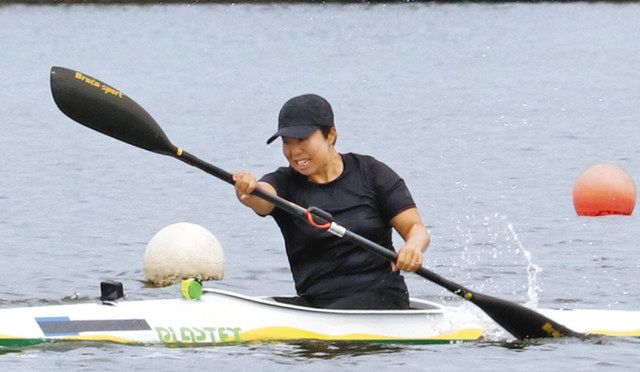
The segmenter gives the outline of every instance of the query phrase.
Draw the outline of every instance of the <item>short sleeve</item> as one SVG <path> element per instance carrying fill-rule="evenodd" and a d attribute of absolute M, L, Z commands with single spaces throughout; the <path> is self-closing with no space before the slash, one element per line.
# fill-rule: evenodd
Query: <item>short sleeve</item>
<path fill-rule="evenodd" d="M 370 167 L 373 184 L 377 199 L 380 204 L 381 210 L 386 220 L 389 221 L 398 214 L 406 210 L 416 206 L 411 194 L 403 179 L 397 173 L 384 163 L 374 159 Z"/>
<path fill-rule="evenodd" d="M 274 187 L 278 195 L 284 198 L 288 198 L 288 186 L 290 183 L 291 173 L 291 169 L 286 167 L 279 167 L 276 171 L 266 174 L 261 177 L 259 181 L 268 183 Z"/>
<path fill-rule="evenodd" d="M 275 171 L 264 175 L 258 180 L 261 182 L 265 182 L 273 186 L 276 191 L 277 195 L 284 199 L 289 200 L 291 197 L 289 189 L 290 189 L 291 179 L 293 176 L 293 171 L 288 167 L 280 167 Z M 274 208 L 270 214 L 270 215 L 274 216 L 280 215 L 286 217 L 287 213 L 286 213 L 278 208 Z"/>

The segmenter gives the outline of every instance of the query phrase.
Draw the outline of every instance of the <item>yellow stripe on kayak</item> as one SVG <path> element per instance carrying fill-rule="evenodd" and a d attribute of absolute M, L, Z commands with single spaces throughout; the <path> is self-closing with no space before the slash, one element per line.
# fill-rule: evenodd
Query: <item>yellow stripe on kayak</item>
<path fill-rule="evenodd" d="M 612 336 L 633 337 L 640 337 L 640 329 L 635 329 L 637 330 L 626 331 L 622 331 L 600 330 L 590 330 L 586 333 L 591 334 L 597 335 Z"/>
<path fill-rule="evenodd" d="M 241 332 L 239 335 L 241 340 L 246 342 L 271 340 L 275 341 L 309 339 L 321 340 L 352 341 L 392 341 L 396 340 L 403 341 L 419 341 L 423 340 L 436 341 L 471 341 L 476 340 L 482 337 L 483 333 L 481 329 L 465 329 L 454 332 L 433 336 L 410 339 L 370 334 L 360 334 L 328 335 L 300 329 L 288 327 L 267 327 Z"/>
<path fill-rule="evenodd" d="M 66 340 L 89 341 L 102 341 L 118 343 L 123 344 L 137 344 L 141 342 L 125 338 L 106 335 L 76 335 L 74 336 L 65 336 L 58 339 Z"/>

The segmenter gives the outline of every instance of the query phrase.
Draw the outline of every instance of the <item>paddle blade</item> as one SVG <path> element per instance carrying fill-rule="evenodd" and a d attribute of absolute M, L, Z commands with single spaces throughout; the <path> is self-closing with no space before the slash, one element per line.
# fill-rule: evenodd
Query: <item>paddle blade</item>
<path fill-rule="evenodd" d="M 60 67 L 52 67 L 50 78 L 51 89 L 54 100 L 59 109 L 66 115 L 77 122 L 92 129 L 135 146 L 154 152 L 166 155 L 175 155 L 178 150 L 169 140 L 166 135 L 153 118 L 140 106 L 120 91 L 98 80 L 80 72 Z"/>
<path fill-rule="evenodd" d="M 582 338 L 587 336 L 572 330 L 533 310 L 521 305 L 482 294 L 472 293 L 467 292 L 465 298 L 472 302 L 480 308 L 495 321 L 515 337 L 519 339 L 553 338 L 568 337 L 575 337 Z"/>
<path fill-rule="evenodd" d="M 573 337 L 584 338 L 586 335 L 572 330 L 533 310 L 519 304 L 482 294 L 473 292 L 466 288 L 422 267 L 416 273 L 424 278 L 445 288 L 451 292 L 475 304 L 497 323 L 518 339 L 552 338 L 565 337 Z"/>

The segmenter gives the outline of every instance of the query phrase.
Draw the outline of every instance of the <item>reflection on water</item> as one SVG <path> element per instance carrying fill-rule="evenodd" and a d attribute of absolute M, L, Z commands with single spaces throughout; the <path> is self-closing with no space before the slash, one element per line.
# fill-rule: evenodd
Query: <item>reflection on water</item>
<path fill-rule="evenodd" d="M 640 338 L 636 337 L 614 337 L 599 335 L 588 335 L 583 338 L 538 339 L 528 340 L 521 340 L 480 342 L 474 345 L 479 348 L 494 347 L 499 347 L 511 350 L 523 350 L 534 348 L 538 348 L 550 350 L 560 349 L 566 345 L 603 346 L 612 346 L 617 344 L 640 345 Z"/>
<path fill-rule="evenodd" d="M 59 299 L 45 298 L 25 298 L 14 300 L 0 300 L 0 308 L 18 307 L 39 306 L 74 304 L 78 304 L 95 302 L 99 302 L 99 297 L 81 296 L 76 293 L 72 295 L 63 297 Z M 28 295 L 28 293 L 22 293 L 23 297 Z"/>
<path fill-rule="evenodd" d="M 129 348 L 146 348 L 156 350 L 182 350 L 196 352 L 228 349 L 231 353 L 250 354 L 267 350 L 274 356 L 279 357 L 305 359 L 326 359 L 345 358 L 378 354 L 394 353 L 411 347 L 404 345 L 398 345 L 383 343 L 353 342 L 332 342 L 311 340 L 307 341 L 281 343 L 277 342 L 234 344 L 224 345 L 220 344 L 212 345 L 169 345 L 165 346 L 149 345 L 119 345 L 108 342 L 84 341 L 66 341 L 26 344 L 22 347 L 0 347 L 0 355 L 11 353 L 31 353 L 41 351 L 60 353 L 72 352 L 81 349 L 104 349 L 124 347 Z"/>
<path fill-rule="evenodd" d="M 293 347 L 285 354 L 295 357 L 307 359 L 332 359 L 336 358 L 360 356 L 372 354 L 378 354 L 393 353 L 402 350 L 403 346 L 388 344 L 360 342 L 330 342 L 317 340 L 319 341 L 311 341 L 287 343 Z"/>
<path fill-rule="evenodd" d="M 19 353 L 23 350 L 12 348 L 10 348 L 0 347 L 0 356 L 7 354 L 14 354 Z"/>

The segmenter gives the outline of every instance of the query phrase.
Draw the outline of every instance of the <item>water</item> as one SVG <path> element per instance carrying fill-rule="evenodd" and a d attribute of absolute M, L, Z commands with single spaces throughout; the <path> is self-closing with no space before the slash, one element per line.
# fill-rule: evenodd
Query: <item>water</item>
<path fill-rule="evenodd" d="M 640 176 L 638 133 L 640 4 L 542 4 L 257 5 L 87 6 L 0 6 L 1 71 L 0 110 L 2 160 L 0 167 L 0 307 L 91 301 L 97 297 L 99 280 L 122 280 L 128 299 L 177 297 L 177 288 L 156 289 L 143 287 L 142 259 L 147 241 L 162 227 L 182 220 L 204 225 L 218 237 L 226 253 L 226 277 L 216 287 L 254 295 L 293 293 L 291 280 L 277 227 L 238 205 L 231 187 L 182 163 L 128 146 L 75 124 L 58 111 L 49 95 L 49 70 L 52 64 L 77 69 L 122 89 L 154 116 L 176 145 L 226 170 L 247 169 L 261 175 L 285 163 L 278 144 L 263 144 L 275 129 L 279 107 L 291 96 L 314 91 L 333 103 L 339 133 L 338 150 L 371 154 L 391 165 L 408 183 L 434 238 L 426 260 L 427 266 L 446 277 L 488 294 L 543 307 L 640 309 L 640 290 L 635 282 L 640 268 L 636 241 L 640 228 L 638 217 L 577 218 L 573 210 L 570 191 L 577 175 L 593 163 L 611 162 L 625 168 L 638 183 Z M 497 370 L 506 367 L 525 370 L 559 369 L 569 365 L 579 370 L 627 370 L 638 364 L 637 340 L 606 340 L 598 342 L 563 340 L 530 345 L 486 343 L 440 346 L 376 346 L 323 344 L 265 345 L 181 349 L 100 344 L 63 344 L 13 351 L 0 356 L 2 368 L 147 369 L 208 368 L 277 370 L 307 368 L 321 370 L 340 368 L 367 370 L 381 366 L 395 370 L 413 368 Z M 412 295 L 432 300 L 458 303 L 449 293 L 415 276 L 406 275 Z"/>

